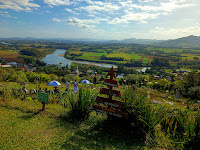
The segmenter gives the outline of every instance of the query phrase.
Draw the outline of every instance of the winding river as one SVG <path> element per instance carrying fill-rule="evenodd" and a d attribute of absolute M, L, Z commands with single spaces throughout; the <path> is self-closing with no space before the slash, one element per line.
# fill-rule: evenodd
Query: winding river
<path fill-rule="evenodd" d="M 52 65 L 53 64 L 60 65 L 58 64 L 62 63 L 61 66 L 67 66 L 65 65 L 71 66 L 71 63 L 74 62 L 82 64 L 87 64 L 96 65 L 102 67 L 111 68 L 113 66 L 115 68 L 117 68 L 117 66 L 112 64 L 100 63 L 85 61 L 80 61 L 70 60 L 61 56 L 58 56 L 63 54 L 67 51 L 63 49 L 56 49 L 56 51 L 54 53 L 50 54 L 49 54 L 44 58 L 41 60 L 48 64 Z"/>
<path fill-rule="evenodd" d="M 46 57 L 41 60 L 48 64 L 53 65 L 51 64 L 60 65 L 60 63 L 62 63 L 61 66 L 66 66 L 67 64 L 70 68 L 72 62 L 74 62 L 82 64 L 87 64 L 94 65 L 107 68 L 111 68 L 113 66 L 115 68 L 117 68 L 117 66 L 113 64 L 100 63 L 85 61 L 80 61 L 70 60 L 59 55 L 62 55 L 67 51 L 63 49 L 56 49 L 56 51 L 54 53 L 46 55 Z M 140 72 L 145 72 L 148 67 L 132 67 L 136 70 Z"/>

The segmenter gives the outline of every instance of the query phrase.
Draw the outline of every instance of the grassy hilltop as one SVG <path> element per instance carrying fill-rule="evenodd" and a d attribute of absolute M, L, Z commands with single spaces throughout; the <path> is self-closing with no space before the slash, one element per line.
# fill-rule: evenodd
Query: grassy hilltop
<path fill-rule="evenodd" d="M 1 89 L 0 108 L 1 115 L 0 118 L 1 123 L 0 126 L 1 139 L 0 137 L 0 148 L 3 149 L 161 149 L 174 148 L 181 149 L 194 146 L 198 146 L 199 126 L 199 111 L 195 111 L 196 107 L 191 107 L 184 99 L 176 102 L 171 98 L 165 94 L 145 88 L 138 88 L 134 90 L 132 87 L 120 87 L 123 96 L 122 100 L 125 102 L 127 111 L 129 112 L 129 120 L 117 118 L 109 118 L 105 115 L 99 114 L 92 110 L 92 106 L 99 91 L 98 87 L 80 85 L 80 91 L 77 97 L 73 95 L 73 88 L 71 87 L 69 95 L 62 96 L 60 95 L 51 95 L 50 99 L 50 103 L 46 105 L 46 111 L 41 111 L 42 104 L 36 99 L 25 96 L 18 90 L 23 86 L 16 87 L 14 82 L 10 84 Z M 161 105 L 151 101 L 151 99 L 157 99 L 163 104 Z M 37 86 L 34 83 L 25 88 L 30 89 Z M 167 99 L 176 104 L 171 107 L 170 103 L 165 103 Z M 42 89 L 46 87 L 45 84 L 41 84 Z"/>

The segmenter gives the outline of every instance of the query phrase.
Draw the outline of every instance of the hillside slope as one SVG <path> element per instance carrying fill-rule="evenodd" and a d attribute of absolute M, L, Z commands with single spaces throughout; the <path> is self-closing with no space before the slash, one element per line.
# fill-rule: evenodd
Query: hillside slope
<path fill-rule="evenodd" d="M 179 38 L 178 39 L 170 40 L 158 43 L 155 45 L 162 47 L 169 47 L 184 48 L 195 48 L 200 49 L 200 36 L 195 36 L 191 35 L 191 36 Z"/>

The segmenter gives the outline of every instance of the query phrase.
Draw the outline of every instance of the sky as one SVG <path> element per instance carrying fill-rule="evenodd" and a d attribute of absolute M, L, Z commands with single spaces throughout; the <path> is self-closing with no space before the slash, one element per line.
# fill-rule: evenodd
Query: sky
<path fill-rule="evenodd" d="M 25 37 L 48 38 L 68 38 L 110 40 L 119 40 L 131 38 L 144 39 L 156 39 L 161 40 L 174 39 L 193 35 L 200 36 L 200 0 L 0 0 L 0 37 L 6 38 L 9 37 Z"/>

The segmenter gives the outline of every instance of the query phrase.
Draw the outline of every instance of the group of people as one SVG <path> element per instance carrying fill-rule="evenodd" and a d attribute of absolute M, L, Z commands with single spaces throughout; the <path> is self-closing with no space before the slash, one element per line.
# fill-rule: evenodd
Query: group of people
<path fill-rule="evenodd" d="M 78 86 L 78 81 L 76 79 L 74 83 L 73 82 L 74 88 L 74 93 L 77 94 L 79 89 Z M 66 83 L 66 87 L 65 91 L 68 92 L 71 85 L 70 81 L 69 79 Z"/>

